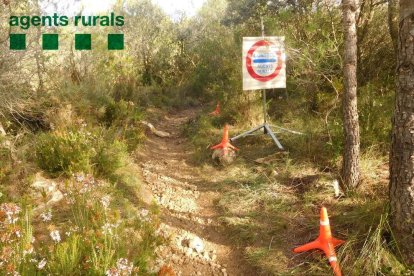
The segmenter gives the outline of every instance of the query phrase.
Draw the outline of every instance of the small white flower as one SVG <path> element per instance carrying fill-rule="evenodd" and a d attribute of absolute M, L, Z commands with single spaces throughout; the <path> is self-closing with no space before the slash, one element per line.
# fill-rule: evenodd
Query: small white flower
<path fill-rule="evenodd" d="M 109 207 L 110 201 L 111 199 L 109 195 L 104 196 L 106 197 L 101 198 L 100 202 L 101 202 L 105 210 Z"/>
<path fill-rule="evenodd" d="M 38 267 L 41 271 L 45 266 L 47 262 L 46 259 L 43 258 L 41 261 L 40 263 L 39 261 Z"/>
<path fill-rule="evenodd" d="M 71 226 L 70 229 L 71 232 L 75 232 L 79 231 L 79 228 L 76 224 L 75 226 Z"/>
<path fill-rule="evenodd" d="M 102 227 L 104 233 L 108 233 L 108 234 L 112 235 L 112 229 L 113 225 L 108 223 L 107 223 L 103 226 Z"/>
<path fill-rule="evenodd" d="M 105 275 L 108 276 L 119 276 L 119 274 L 116 268 L 114 267 L 112 267 L 112 268 L 106 271 Z"/>
<path fill-rule="evenodd" d="M 40 215 L 42 219 L 44 222 L 49 221 L 52 219 L 52 214 L 50 210 L 46 213 L 44 212 Z"/>
<path fill-rule="evenodd" d="M 56 231 L 51 231 L 50 233 L 51 239 L 52 237 L 52 240 L 59 242 L 60 242 L 61 238 L 58 230 L 54 230 Z"/>
<path fill-rule="evenodd" d="M 149 214 L 149 210 L 145 209 L 141 209 L 140 215 L 141 217 L 145 217 Z"/>
<path fill-rule="evenodd" d="M 23 253 L 24 256 L 28 254 L 29 254 L 33 253 L 34 249 L 33 246 L 29 246 L 31 247 L 27 250 L 24 250 Z"/>
<path fill-rule="evenodd" d="M 75 198 L 68 198 L 67 200 L 67 204 L 72 205 L 74 205 L 76 202 Z"/>
<path fill-rule="evenodd" d="M 117 267 L 119 271 L 120 269 L 121 275 L 130 275 L 132 272 L 133 266 L 133 262 L 129 263 L 127 259 L 121 258 L 117 261 Z"/>
<path fill-rule="evenodd" d="M 81 182 L 83 182 L 85 179 L 85 175 L 82 173 L 78 174 L 75 176 L 76 181 Z"/>
<path fill-rule="evenodd" d="M 148 216 L 149 212 L 149 210 L 147 209 L 142 209 L 140 210 L 142 211 L 138 212 L 138 216 L 142 222 L 150 222 L 152 220 L 150 216 Z"/>

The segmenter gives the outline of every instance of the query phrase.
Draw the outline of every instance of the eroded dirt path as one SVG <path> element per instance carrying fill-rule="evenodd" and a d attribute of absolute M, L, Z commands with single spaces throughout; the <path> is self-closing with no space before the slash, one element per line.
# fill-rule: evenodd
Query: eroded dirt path
<path fill-rule="evenodd" d="M 201 177 L 199 168 L 191 161 L 191 148 L 188 142 L 181 134 L 182 125 L 196 116 L 197 109 L 190 109 L 162 116 L 157 120 L 149 120 L 157 129 L 171 134 L 170 138 L 161 138 L 148 133 L 146 143 L 140 154 L 141 165 L 145 184 L 152 193 L 153 198 L 161 208 L 163 218 L 161 228 L 171 239 L 171 243 L 157 250 L 158 258 L 155 271 L 165 265 L 171 265 L 177 275 L 219 275 L 246 276 L 255 275 L 244 260 L 241 250 L 232 247 L 223 230 L 218 220 L 218 214 L 213 202 L 220 196 L 215 187 Z"/>

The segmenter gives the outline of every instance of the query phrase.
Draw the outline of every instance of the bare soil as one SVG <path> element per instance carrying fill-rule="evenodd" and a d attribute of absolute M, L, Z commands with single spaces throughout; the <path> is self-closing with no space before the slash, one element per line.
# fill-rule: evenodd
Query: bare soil
<path fill-rule="evenodd" d="M 171 266 L 176 275 L 243 275 L 247 276 L 258 275 L 248 264 L 243 255 L 243 248 L 236 248 L 226 237 L 225 230 L 219 220 L 219 213 L 214 204 L 220 197 L 219 189 L 220 185 L 213 180 L 220 170 L 212 170 L 211 181 L 207 181 L 201 175 L 201 168 L 192 161 L 192 150 L 189 142 L 182 134 L 182 125 L 197 116 L 198 107 L 186 110 L 173 112 L 166 115 L 159 110 L 149 110 L 151 117 L 149 121 L 159 130 L 169 133 L 171 137 L 161 138 L 148 131 L 144 147 L 139 150 L 139 158 L 142 169 L 143 178 L 146 188 L 146 202 L 150 204 L 151 198 L 160 206 L 162 215 L 162 224 L 160 228 L 170 240 L 169 244 L 160 248 L 157 253 L 159 257 L 154 264 L 154 273 L 163 267 Z"/>

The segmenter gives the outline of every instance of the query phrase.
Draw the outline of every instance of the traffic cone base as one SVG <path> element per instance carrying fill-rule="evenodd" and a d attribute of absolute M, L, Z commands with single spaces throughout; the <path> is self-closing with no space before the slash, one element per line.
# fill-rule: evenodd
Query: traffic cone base
<path fill-rule="evenodd" d="M 208 114 L 209 116 L 214 115 L 219 115 L 220 111 L 220 102 L 218 101 L 216 108 L 214 111 Z"/>
<path fill-rule="evenodd" d="M 216 150 L 214 149 L 222 148 L 223 150 L 223 155 L 226 156 L 227 152 L 227 151 L 229 148 L 233 150 L 237 151 L 238 149 L 230 143 L 228 133 L 228 125 L 226 125 L 225 128 L 223 138 L 221 143 L 215 146 L 211 147 L 211 150 Z"/>
<path fill-rule="evenodd" d="M 326 207 L 322 207 L 320 215 L 320 234 L 318 238 L 314 241 L 294 249 L 296 253 L 307 251 L 313 249 L 319 249 L 323 251 L 327 257 L 334 272 L 336 276 L 340 276 L 342 275 L 339 264 L 338 265 L 336 254 L 334 247 L 341 244 L 345 243 L 345 241 L 333 238 L 332 235 L 328 216 Z"/>

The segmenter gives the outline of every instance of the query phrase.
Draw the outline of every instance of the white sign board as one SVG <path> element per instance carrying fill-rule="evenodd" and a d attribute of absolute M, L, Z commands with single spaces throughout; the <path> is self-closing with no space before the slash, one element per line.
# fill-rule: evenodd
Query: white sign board
<path fill-rule="evenodd" d="M 243 90 L 271 89 L 272 88 L 286 88 L 286 70 L 284 42 L 285 37 L 265 37 L 265 40 L 261 37 L 243 37 Z"/>

